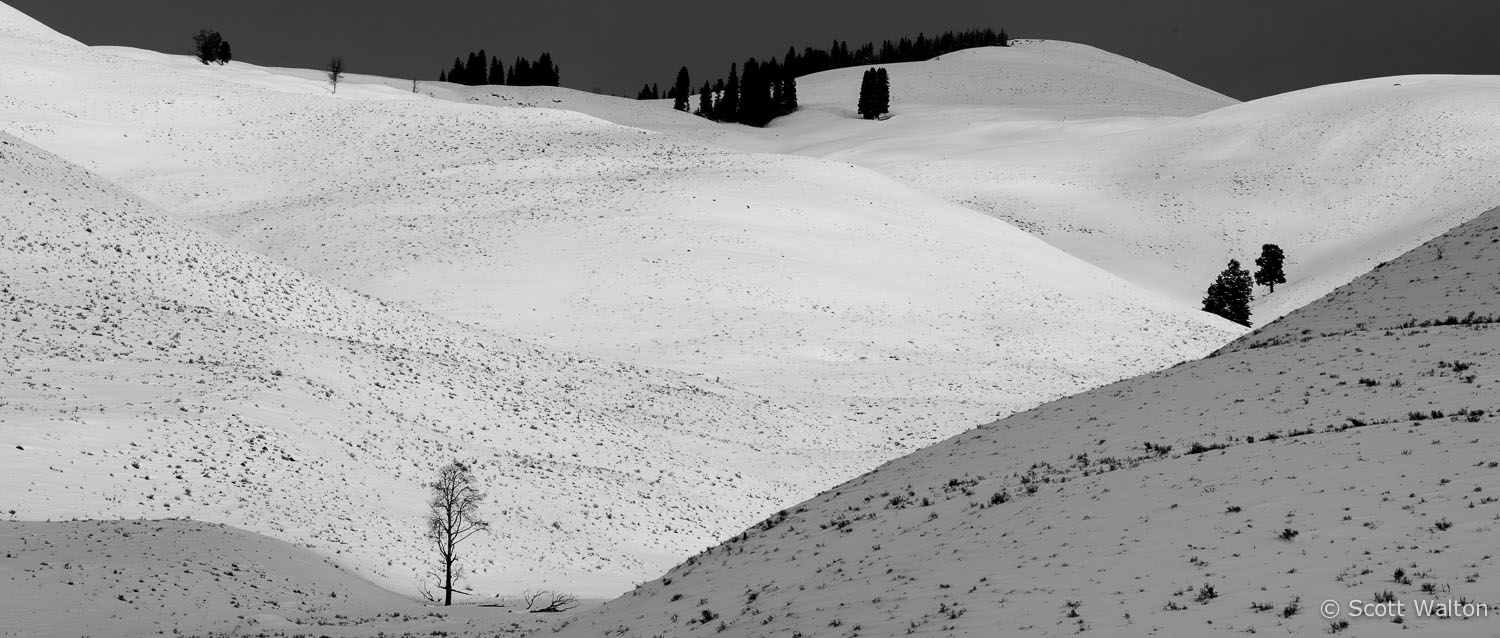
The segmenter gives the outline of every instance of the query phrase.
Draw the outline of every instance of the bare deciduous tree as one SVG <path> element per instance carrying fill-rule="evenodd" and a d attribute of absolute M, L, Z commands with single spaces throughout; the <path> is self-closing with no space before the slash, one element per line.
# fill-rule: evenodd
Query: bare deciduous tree
<path fill-rule="evenodd" d="M 485 496 L 478 489 L 475 478 L 469 468 L 461 462 L 455 461 L 440 469 L 437 480 L 428 485 L 432 492 L 427 519 L 427 538 L 432 542 L 440 560 L 440 565 L 433 575 L 439 577 L 444 606 L 451 605 L 455 581 L 463 576 L 463 568 L 458 563 L 458 546 L 474 534 L 489 529 L 489 523 L 479 516 L 478 509 Z"/>
<path fill-rule="evenodd" d="M 333 92 L 337 93 L 337 87 L 344 73 L 344 63 L 341 57 L 333 57 L 327 65 L 326 70 L 328 79 L 333 88 Z"/>
<path fill-rule="evenodd" d="M 527 590 L 522 596 L 529 613 L 556 613 L 566 611 L 578 606 L 579 602 L 575 595 L 553 590 Z"/>

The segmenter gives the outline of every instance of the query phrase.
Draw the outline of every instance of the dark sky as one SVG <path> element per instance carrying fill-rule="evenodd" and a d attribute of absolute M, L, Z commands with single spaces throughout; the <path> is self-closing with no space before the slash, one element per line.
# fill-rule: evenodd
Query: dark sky
<path fill-rule="evenodd" d="M 457 56 L 480 47 L 507 60 L 549 50 L 561 68 L 563 86 L 632 95 L 644 81 L 669 85 L 679 66 L 688 65 L 696 81 L 725 74 L 730 61 L 783 55 L 788 45 L 825 47 L 834 38 L 852 43 L 976 27 L 1004 28 L 1014 36 L 1060 39 L 1084 43 L 1129 56 L 1237 98 L 1248 99 L 1321 84 L 1368 77 L 1415 73 L 1500 73 L 1500 48 L 1494 45 L 1500 2 L 1481 0 L 811 0 L 730 3 L 713 0 L 548 0 L 540 2 L 467 0 L 2 0 L 86 44 L 125 45 L 186 54 L 199 28 L 216 28 L 231 42 L 237 60 L 272 66 L 319 67 L 334 55 L 343 56 L 350 72 L 432 79 Z"/>

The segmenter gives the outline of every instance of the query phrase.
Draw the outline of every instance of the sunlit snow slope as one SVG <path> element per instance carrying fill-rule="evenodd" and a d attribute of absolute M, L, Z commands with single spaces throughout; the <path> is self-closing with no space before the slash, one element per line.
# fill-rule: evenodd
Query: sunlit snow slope
<path fill-rule="evenodd" d="M 1500 78 L 1489 76 L 1409 76 L 1332 85 L 1239 104 L 1161 72 L 1081 45 L 1020 40 L 1014 47 L 965 50 L 929 62 L 890 65 L 893 118 L 871 123 L 850 117 L 861 69 L 846 69 L 809 76 L 798 81 L 804 111 L 774 123 L 768 148 L 854 162 L 880 171 L 920 190 L 999 217 L 1133 282 L 1195 307 L 1207 285 L 1232 257 L 1251 267 L 1263 243 L 1279 244 L 1287 254 L 1289 284 L 1256 301 L 1257 324 L 1280 316 L 1493 206 L 1500 195 Z"/>
<path fill-rule="evenodd" d="M 423 482 L 452 457 L 475 461 L 499 531 L 474 546 L 473 586 L 485 592 L 551 584 L 585 594 L 615 593 L 766 513 L 978 420 L 1204 353 L 1233 334 L 1224 323 L 1155 297 L 988 216 L 932 198 L 867 169 L 816 159 L 739 152 L 557 109 L 455 103 L 378 82 L 347 82 L 336 96 L 317 78 L 234 63 L 224 67 L 139 50 L 83 47 L 7 9 L 0 47 L 0 112 L 4 216 L 0 220 L 1 427 L 7 437 L 0 507 L 20 520 L 192 516 L 301 543 L 391 587 L 411 592 L 427 560 L 418 538 Z"/>
<path fill-rule="evenodd" d="M 1500 625 L 1500 559 L 1495 552 L 1494 525 L 1500 514 L 1500 441 L 1494 434 L 1500 402 L 1500 209 L 1467 222 L 1207 358 L 1056 401 L 927 447 L 770 518 L 563 628 L 559 636 L 887 636 L 1104 635 L 1157 636 L 1325 633 L 1335 621 L 1350 621 L 1353 635 L 1491 636 Z M 1469 619 L 1417 617 L 1417 600 L 1485 603 L 1489 616 Z M 1406 607 L 1404 619 L 1350 617 L 1349 603 L 1390 595 Z M 1319 609 L 1325 599 L 1342 606 L 1327 620 Z"/>
<path fill-rule="evenodd" d="M 695 373 L 820 413 L 875 448 L 906 449 L 1019 408 L 1204 353 L 1228 338 L 1227 324 L 1136 288 L 994 218 L 915 191 L 870 170 L 818 159 L 736 151 L 556 109 L 457 103 L 377 82 L 347 82 L 336 95 L 315 78 L 238 64 L 208 68 L 189 58 L 125 49 L 91 49 L 18 39 L 0 44 L 11 105 L 7 130 L 118 182 L 177 216 L 194 219 L 252 249 L 353 289 L 551 347 Z M 63 80 L 31 80 L 40 70 L 62 70 Z M 616 100 L 622 110 L 640 108 L 633 100 Z"/>
<path fill-rule="evenodd" d="M 107 182 L 28 144 L 0 137 L 0 381 L 0 430 L 5 436 L 0 510 L 19 520 L 184 516 L 231 524 L 302 544 L 387 585 L 410 592 L 431 557 L 420 536 L 425 490 L 437 467 L 455 458 L 471 461 L 486 490 L 497 533 L 480 537 L 472 549 L 472 585 L 487 594 L 549 583 L 587 594 L 611 593 L 773 508 L 876 462 L 855 437 L 794 408 L 684 375 L 545 350 L 339 289 L 171 220 Z"/>

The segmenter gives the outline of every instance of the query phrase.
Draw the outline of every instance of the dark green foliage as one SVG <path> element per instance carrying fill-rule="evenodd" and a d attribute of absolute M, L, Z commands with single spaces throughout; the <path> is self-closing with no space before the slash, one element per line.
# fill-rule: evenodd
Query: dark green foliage
<path fill-rule="evenodd" d="M 916 39 L 904 38 L 896 42 L 886 41 L 878 48 L 870 42 L 852 50 L 847 42 L 835 41 L 826 49 L 805 48 L 801 53 L 791 46 L 780 63 L 774 57 L 763 63 L 750 60 L 741 67 L 733 64 L 728 81 L 718 80 L 712 88 L 717 100 L 712 111 L 699 110 L 703 116 L 718 121 L 763 126 L 775 118 L 795 112 L 799 106 L 795 78 L 810 74 L 840 68 L 927 60 L 952 51 L 983 46 L 1010 46 L 1007 33 L 986 29 L 945 33 L 933 39 L 919 33 Z M 886 78 L 883 90 L 872 103 L 879 114 L 889 111 L 889 84 Z M 637 99 L 648 99 L 643 89 Z"/>
<path fill-rule="evenodd" d="M 689 100 L 691 92 L 691 86 L 689 73 L 687 67 L 682 67 L 679 71 L 671 95 L 674 101 L 674 109 L 681 111 L 689 111 Z"/>
<path fill-rule="evenodd" d="M 468 56 L 464 71 L 465 83 L 472 86 L 481 85 L 487 83 L 488 69 L 488 62 L 489 58 L 484 50 L 480 49 L 477 53 L 471 52 Z"/>
<path fill-rule="evenodd" d="M 491 85 L 506 85 L 504 65 L 499 61 L 497 57 L 492 57 L 490 63 L 487 80 L 487 83 Z"/>
<path fill-rule="evenodd" d="M 531 86 L 558 86 L 560 82 L 560 70 L 548 53 L 543 53 L 535 63 L 523 57 L 518 57 L 508 71 L 497 56 L 488 56 L 483 49 L 477 52 L 470 52 L 466 58 L 456 58 L 448 71 L 440 76 L 440 80 L 469 86 L 490 85 Z"/>
<path fill-rule="evenodd" d="M 1251 313 L 1249 305 L 1253 298 L 1253 287 L 1250 274 L 1242 268 L 1237 260 L 1231 260 L 1226 268 L 1210 286 L 1203 300 L 1203 311 L 1218 315 L 1241 325 L 1250 326 Z"/>
<path fill-rule="evenodd" d="M 889 82 L 888 75 L 885 69 L 871 68 L 864 73 L 861 84 L 857 104 L 857 113 L 865 119 L 875 119 L 881 115 L 889 112 Z"/>
<path fill-rule="evenodd" d="M 332 57 L 325 69 L 328 79 L 333 88 L 333 92 L 336 93 L 338 84 L 343 78 L 345 66 L 341 57 Z"/>
<path fill-rule="evenodd" d="M 232 60 L 232 53 L 230 45 L 217 31 L 207 30 L 200 30 L 199 34 L 194 37 L 195 49 L 195 55 L 200 62 L 205 65 L 212 63 L 223 65 Z"/>
<path fill-rule="evenodd" d="M 726 85 L 715 112 L 718 121 L 729 122 L 738 122 L 740 87 L 737 71 L 737 65 L 732 64 Z"/>
<path fill-rule="evenodd" d="M 1258 269 L 1254 275 L 1255 284 L 1269 287 L 1269 293 L 1274 293 L 1275 285 L 1287 283 L 1284 271 L 1284 253 L 1276 244 L 1265 244 L 1262 248 L 1262 254 L 1254 261 Z"/>
<path fill-rule="evenodd" d="M 704 82 L 699 94 L 699 103 L 698 110 L 694 113 L 705 118 L 713 119 L 714 115 L 714 110 L 713 93 L 709 82 Z"/>

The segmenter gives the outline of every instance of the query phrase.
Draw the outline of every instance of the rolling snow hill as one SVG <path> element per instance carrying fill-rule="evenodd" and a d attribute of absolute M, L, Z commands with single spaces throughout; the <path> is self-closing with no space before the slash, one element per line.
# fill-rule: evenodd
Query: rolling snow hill
<path fill-rule="evenodd" d="M 560 629 L 559 636 L 732 636 L 1065 635 L 1090 630 L 1108 635 L 1231 635 L 1268 632 L 1301 635 L 1343 630 L 1332 622 L 1349 621 L 1354 635 L 1487 635 L 1495 630 L 1500 572 L 1492 531 L 1500 513 L 1500 442 L 1494 437 L 1500 364 L 1495 329 L 1500 296 L 1500 208 L 1451 230 L 1211 356 L 1041 406 L 913 453 L 774 516 Z M 1417 617 L 1417 601 L 1486 604 L 1488 618 Z M 1351 601 L 1374 602 L 1390 595 L 1407 609 L 1404 621 L 1349 616 Z M 1328 599 L 1342 607 L 1327 620 L 1319 608 Z"/>
<path fill-rule="evenodd" d="M 1193 307 L 1229 258 L 1250 265 L 1264 243 L 1278 243 L 1287 253 L 1289 284 L 1257 301 L 1255 321 L 1261 325 L 1313 300 L 1362 273 L 1483 212 L 1500 200 L 1500 78 L 1485 76 L 1408 76 L 1326 86 L 1239 104 L 1142 65 L 1130 76 L 1127 62 L 1089 48 L 1065 43 L 1022 41 L 1013 47 L 963 51 L 930 62 L 890 65 L 893 119 L 869 123 L 849 117 L 861 69 L 834 70 L 799 80 L 803 111 L 774 123 L 775 143 L 763 148 L 851 162 L 880 171 L 922 191 L 995 215 L 1111 272 Z M 954 91 L 964 77 L 984 78 L 971 86 L 991 87 L 977 97 Z M 1107 73 L 1063 73 L 1074 66 L 1093 69 L 1077 57 L 1099 58 Z"/>
<path fill-rule="evenodd" d="M 949 204 L 843 162 L 737 151 L 556 109 L 455 103 L 377 82 L 347 82 L 335 97 L 318 79 L 240 64 L 208 68 L 187 57 L 116 48 L 94 49 L 18 39 L 0 43 L 11 100 L 9 132 L 99 173 L 178 217 L 194 220 L 249 248 L 351 289 L 557 349 L 701 375 L 834 420 L 870 449 L 907 450 L 1000 414 L 1202 354 L 1235 334 L 1228 324 L 1142 291 L 988 216 Z M 35 68 L 64 74 L 65 83 L 27 81 Z M 635 100 L 615 100 L 621 109 L 639 109 Z M 535 102 L 557 92 L 539 89 Z"/>
<path fill-rule="evenodd" d="M 110 183 L 25 143 L 0 135 L 0 292 L 0 419 L 7 476 L 0 505 L 14 519 L 186 517 L 236 525 L 309 547 L 387 586 L 411 592 L 428 556 L 419 534 L 427 481 L 451 458 L 470 459 L 490 494 L 490 515 L 502 523 L 474 547 L 473 586 L 486 593 L 563 583 L 582 595 L 608 594 L 721 536 L 728 521 L 744 522 L 879 460 L 853 436 L 793 407 L 685 375 L 546 350 L 343 290 L 168 219 Z"/>
<path fill-rule="evenodd" d="M 472 585 L 486 592 L 550 585 L 593 596 L 618 592 L 766 513 L 978 420 L 1206 352 L 1233 333 L 1222 324 L 1155 298 L 991 218 L 910 191 L 873 172 L 819 160 L 739 153 L 555 109 L 455 104 L 376 83 L 347 82 L 335 98 L 321 82 L 236 63 L 221 68 L 139 50 L 85 47 L 17 18 L 0 45 L 3 128 L 80 165 L 5 137 L 3 239 L 5 376 L 0 381 L 0 426 L 14 443 L 2 453 L 14 479 L 0 495 L 16 519 L 178 517 L 230 524 L 309 547 L 389 588 L 411 592 L 426 563 L 418 535 L 423 481 L 452 457 L 475 459 L 502 526 L 478 546 Z"/>

